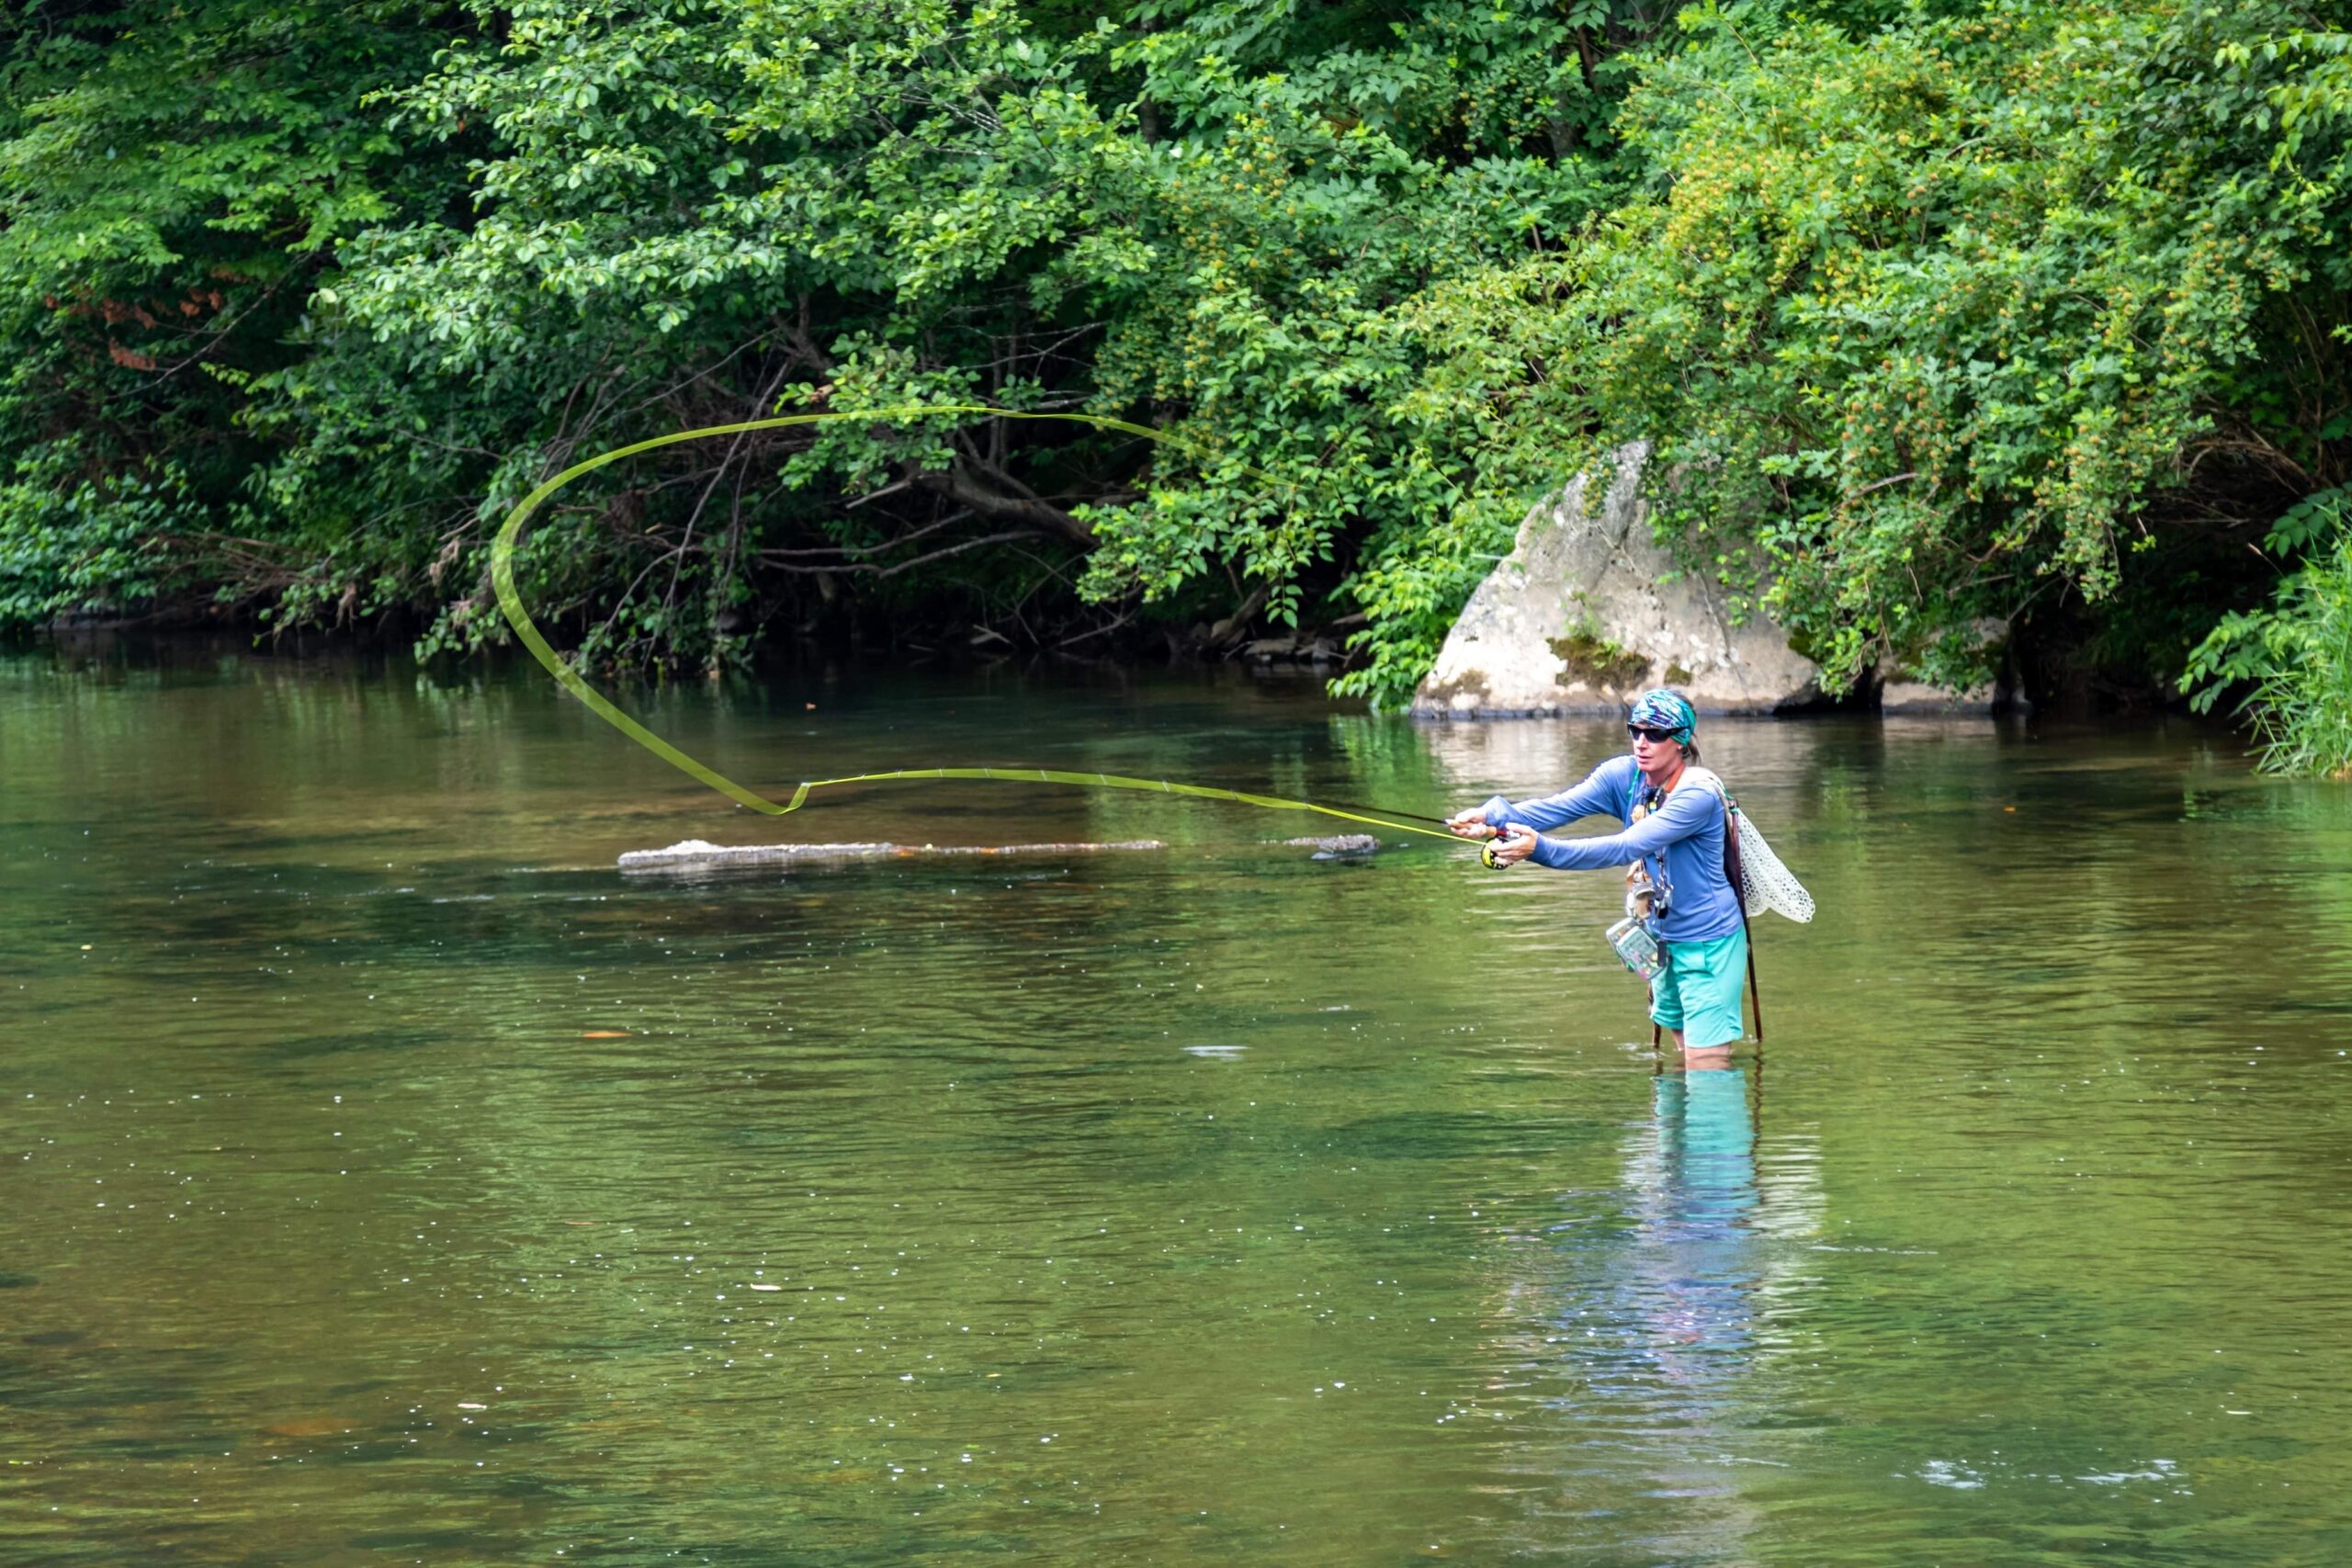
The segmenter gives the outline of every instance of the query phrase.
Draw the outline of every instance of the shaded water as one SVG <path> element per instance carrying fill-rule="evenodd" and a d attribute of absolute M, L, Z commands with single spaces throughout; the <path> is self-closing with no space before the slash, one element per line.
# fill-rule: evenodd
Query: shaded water
<path fill-rule="evenodd" d="M 1769 1045 L 1720 1075 L 1655 1074 L 1636 987 L 1600 942 L 1616 898 L 1606 877 L 1479 871 L 1467 852 L 1418 842 L 1351 864 L 1274 846 L 1298 821 L 1162 798 L 963 784 L 881 786 L 770 824 L 674 776 L 525 674 L 442 690 L 401 670 L 26 657 L 0 660 L 0 1561 L 33 1562 L 1190 1561 L 1665 1563 L 2340 1562 L 2350 1551 L 2352 1079 L 2352 792 L 2256 779 L 2227 736 L 2180 728 L 2039 734 L 1985 724 L 1708 723 L 1707 752 L 1822 903 L 1817 923 L 1759 930 Z M 639 709 L 707 761 L 763 784 L 887 766 L 1019 761 L 1430 809 L 1567 783 L 1621 742 L 1612 726 L 1571 720 L 1440 729 L 1332 712 L 1308 686 L 1031 682 L 1000 674 L 657 695 Z M 707 878 L 621 876 L 615 855 L 686 837 L 993 842 L 1159 837 L 1164 852 L 1001 863 L 904 861 Z"/>

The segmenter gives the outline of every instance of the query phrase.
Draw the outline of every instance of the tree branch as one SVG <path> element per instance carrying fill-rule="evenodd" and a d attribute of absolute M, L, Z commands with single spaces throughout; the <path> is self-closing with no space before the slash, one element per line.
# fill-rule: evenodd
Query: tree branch
<path fill-rule="evenodd" d="M 804 565 L 775 558 L 777 552 L 760 552 L 761 561 L 778 570 L 796 574 L 828 576 L 835 574 L 860 573 L 882 579 L 984 546 L 1033 536 L 1031 530 L 1015 530 L 967 540 L 886 567 L 860 561 Z"/>
<path fill-rule="evenodd" d="M 1081 520 L 1035 495 L 1008 494 L 978 477 L 965 463 L 958 463 L 944 471 L 917 475 L 916 484 L 993 520 L 1022 523 L 1035 530 L 1052 533 L 1084 546 L 1093 543 L 1092 528 Z M 1018 489 L 1018 482 L 1001 473 L 991 472 L 989 478 Z"/>

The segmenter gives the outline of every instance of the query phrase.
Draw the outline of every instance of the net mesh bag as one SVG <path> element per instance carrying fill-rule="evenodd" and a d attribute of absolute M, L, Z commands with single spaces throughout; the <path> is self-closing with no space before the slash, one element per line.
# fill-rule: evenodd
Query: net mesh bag
<path fill-rule="evenodd" d="M 1744 811 L 1733 807 L 1731 816 L 1736 829 L 1740 873 L 1746 907 L 1750 915 L 1770 909 L 1799 923 L 1811 922 L 1815 913 L 1814 898 L 1771 850 L 1762 834 Z"/>

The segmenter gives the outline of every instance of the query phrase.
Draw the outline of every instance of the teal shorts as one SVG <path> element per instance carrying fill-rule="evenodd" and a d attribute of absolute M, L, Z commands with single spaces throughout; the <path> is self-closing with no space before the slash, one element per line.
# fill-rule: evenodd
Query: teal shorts
<path fill-rule="evenodd" d="M 1690 942 L 1660 942 L 1668 964 L 1651 981 L 1651 1018 L 1663 1028 L 1683 1031 L 1685 1048 L 1704 1048 L 1733 1043 L 1744 1036 L 1742 1005 L 1747 953 L 1747 936 L 1743 929 L 1720 939 Z"/>

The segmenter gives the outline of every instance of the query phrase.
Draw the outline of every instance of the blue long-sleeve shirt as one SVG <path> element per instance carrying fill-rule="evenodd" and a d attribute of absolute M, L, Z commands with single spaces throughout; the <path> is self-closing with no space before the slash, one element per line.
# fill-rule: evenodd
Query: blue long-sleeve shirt
<path fill-rule="evenodd" d="M 1485 804 L 1485 818 L 1491 826 L 1510 823 L 1539 831 L 1532 859 L 1551 869 L 1605 869 L 1644 861 L 1654 887 L 1668 889 L 1667 912 L 1654 922 L 1656 935 L 1667 942 L 1701 942 L 1726 936 L 1741 928 L 1740 908 L 1724 872 L 1724 836 L 1727 811 L 1718 791 L 1694 783 L 1676 789 L 1662 806 L 1636 822 L 1632 816 L 1646 787 L 1632 755 L 1619 755 L 1601 764 L 1573 788 L 1542 799 L 1514 804 L 1498 795 Z M 1593 816 L 1611 816 L 1627 826 L 1622 833 L 1577 839 L 1541 836 L 1544 830 Z"/>

